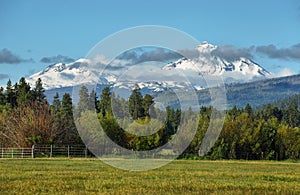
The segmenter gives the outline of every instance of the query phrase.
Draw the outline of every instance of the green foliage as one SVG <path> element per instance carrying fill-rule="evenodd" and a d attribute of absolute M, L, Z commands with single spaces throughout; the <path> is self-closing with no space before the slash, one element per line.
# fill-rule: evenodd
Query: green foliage
<path fill-rule="evenodd" d="M 98 109 L 100 113 L 101 113 L 103 117 L 104 116 L 107 114 L 112 114 L 111 101 L 111 95 L 112 95 L 110 91 L 110 88 L 108 87 L 106 87 L 102 90 L 101 99 L 98 104 Z"/>
<path fill-rule="evenodd" d="M 34 99 L 38 102 L 43 103 L 47 102 L 45 94 L 44 95 L 45 90 L 42 85 L 42 81 L 39 77 L 37 81 L 36 80 L 35 88 L 33 90 L 33 95 Z"/>
<path fill-rule="evenodd" d="M 61 139 L 62 143 L 67 144 L 78 144 L 82 143 L 80 138 L 77 132 L 74 121 L 73 114 L 73 109 L 72 100 L 70 94 L 66 93 L 63 95 L 60 112 L 61 118 L 62 123 L 61 124 L 62 133 L 61 134 Z"/>
<path fill-rule="evenodd" d="M 124 131 L 119 125 L 113 116 L 109 114 L 107 114 L 104 116 L 100 115 L 99 118 L 100 124 L 107 136 L 117 144 L 120 146 L 126 147 L 127 145 L 127 143 L 125 133 Z"/>
<path fill-rule="evenodd" d="M 138 119 L 138 121 L 134 122 L 128 126 L 129 127 L 125 130 L 127 131 L 127 136 L 130 137 L 129 144 L 129 148 L 139 151 L 142 151 L 154 149 L 158 147 L 162 144 L 162 136 L 165 129 L 161 127 L 161 123 L 157 120 L 147 117 L 143 119 Z"/>
<path fill-rule="evenodd" d="M 17 96 L 16 91 L 15 87 L 14 89 L 10 80 L 8 80 L 5 94 L 5 100 L 6 98 L 5 104 L 6 102 L 9 106 L 14 107 L 17 105 Z"/>
<path fill-rule="evenodd" d="M 299 125 L 295 117 L 299 114 L 299 110 L 295 108 L 295 102 L 291 101 L 286 101 L 286 107 L 281 109 L 270 104 L 269 104 L 264 107 L 259 109 L 255 112 L 251 111 L 250 106 L 247 105 L 244 110 L 239 110 L 235 107 L 228 111 L 221 134 L 215 145 L 208 154 L 211 158 L 216 159 L 220 158 L 227 159 L 249 159 L 256 160 L 261 159 L 272 160 L 299 159 L 300 147 L 299 149 L 300 135 L 298 132 Z M 198 125 L 202 125 L 200 121 Z M 200 119 L 201 117 L 201 111 L 200 113 Z"/>
<path fill-rule="evenodd" d="M 30 102 L 30 100 L 34 99 L 33 95 L 34 91 L 31 91 L 30 85 L 26 82 L 25 77 L 21 78 L 19 82 L 16 86 L 15 89 L 16 87 L 17 103 L 19 105 L 25 105 Z"/>
<path fill-rule="evenodd" d="M 151 115 L 154 114 L 154 109 L 153 105 L 154 101 L 152 96 L 148 94 L 146 94 L 143 99 L 143 104 L 144 116 L 150 117 L 150 113 Z"/>
<path fill-rule="evenodd" d="M 89 110 L 95 110 L 97 107 L 97 99 L 96 92 L 93 90 L 95 89 L 93 89 L 90 94 L 89 96 L 88 109 Z"/>
<path fill-rule="evenodd" d="M 145 116 L 145 113 L 143 103 L 143 97 L 140 91 L 140 88 L 136 85 L 129 98 L 129 103 L 128 101 L 129 107 L 129 111 L 133 119 L 135 120 L 139 118 L 141 118 Z"/>
<path fill-rule="evenodd" d="M 39 135 L 37 136 L 27 137 L 25 140 L 25 141 L 30 143 L 32 145 L 39 143 L 42 137 Z"/>
<path fill-rule="evenodd" d="M 89 109 L 90 108 L 89 97 L 88 91 L 87 87 L 83 86 L 80 88 L 79 95 L 79 101 L 77 106 L 75 116 L 76 114 L 76 118 L 80 116 L 82 112 Z"/>
<path fill-rule="evenodd" d="M 81 117 L 77 118 L 75 122 L 79 132 L 78 132 L 85 143 L 88 143 L 88 147 L 93 150 L 95 149 L 99 149 L 99 146 L 105 145 L 104 132 L 99 129 L 100 127 L 97 115 L 95 112 L 89 110 L 85 110 L 87 111 L 82 112 Z"/>
<path fill-rule="evenodd" d="M 0 141 L 0 145 L 6 147 L 25 147 L 30 146 L 33 144 L 82 144 L 81 140 L 76 130 L 73 117 L 73 111 L 72 100 L 69 94 L 64 95 L 61 103 L 58 93 L 54 96 L 53 104 L 49 106 L 44 93 L 45 91 L 42 85 L 41 79 L 37 79 L 35 87 L 31 89 L 25 78 L 21 78 L 19 82 L 12 86 L 11 81 L 9 80 L 5 91 L 0 90 L 0 122 L 3 122 L 0 126 L 0 133 L 3 137 Z"/>
<path fill-rule="evenodd" d="M 61 114 L 60 109 L 61 111 L 61 102 L 59 98 L 59 94 L 57 92 L 56 95 L 54 97 L 52 105 L 50 106 L 51 118 L 52 127 L 55 132 L 59 132 L 61 131 L 61 127 L 62 121 Z M 55 140 L 51 140 L 51 144 L 53 144 L 53 141 Z"/>
<path fill-rule="evenodd" d="M 4 89 L 3 87 L 0 87 L 0 105 L 4 105 L 5 104 L 5 100 Z"/>

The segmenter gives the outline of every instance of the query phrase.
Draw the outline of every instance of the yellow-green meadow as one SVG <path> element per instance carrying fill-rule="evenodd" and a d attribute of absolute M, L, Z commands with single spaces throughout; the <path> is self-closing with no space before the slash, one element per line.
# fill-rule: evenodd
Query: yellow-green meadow
<path fill-rule="evenodd" d="M 300 194 L 300 164 L 291 162 L 259 161 L 220 161 L 186 160 L 176 160 L 165 166 L 155 170 L 140 172 L 120 170 L 105 164 L 102 161 L 93 159 L 61 159 L 0 159 L 0 194 Z"/>

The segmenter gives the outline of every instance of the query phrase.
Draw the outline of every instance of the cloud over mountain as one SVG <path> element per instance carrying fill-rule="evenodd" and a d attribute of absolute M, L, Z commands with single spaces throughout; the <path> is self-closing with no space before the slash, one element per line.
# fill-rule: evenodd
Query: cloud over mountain
<path fill-rule="evenodd" d="M 214 56 L 216 56 L 224 59 L 228 61 L 232 61 L 240 59 L 241 57 L 243 58 L 247 58 L 252 59 L 253 57 L 252 52 L 251 54 L 252 47 L 248 48 L 237 48 L 231 45 L 224 45 L 218 47 L 210 53 Z"/>
<path fill-rule="evenodd" d="M 33 62 L 33 59 L 24 59 L 15 54 L 6 48 L 5 48 L 1 50 L 0 51 L 0 64 L 18 64 L 24 62 Z"/>
<path fill-rule="evenodd" d="M 40 60 L 40 62 L 45 63 L 60 63 L 58 62 L 67 63 L 73 62 L 76 61 L 72 58 L 67 56 L 60 55 L 56 55 L 58 56 L 44 57 Z"/>
<path fill-rule="evenodd" d="M 168 49 L 152 47 L 144 47 L 142 48 L 137 48 L 126 51 L 117 57 L 117 59 L 122 60 L 126 60 L 128 61 L 128 65 L 136 64 L 146 62 L 153 61 L 162 62 L 166 62 L 171 60 L 175 60 L 180 58 L 183 56 L 178 53 L 174 51 L 172 51 Z"/>
<path fill-rule="evenodd" d="M 287 48 L 279 48 L 272 44 L 271 45 L 263 46 L 257 46 L 256 48 L 256 52 L 261 53 L 265 55 L 270 58 L 279 59 L 296 60 L 300 60 L 300 43 L 299 43 Z"/>

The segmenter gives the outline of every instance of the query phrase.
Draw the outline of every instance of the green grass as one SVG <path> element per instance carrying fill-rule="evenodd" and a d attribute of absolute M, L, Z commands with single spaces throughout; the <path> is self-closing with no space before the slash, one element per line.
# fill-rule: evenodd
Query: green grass
<path fill-rule="evenodd" d="M 0 162 L 0 194 L 147 194 L 255 194 L 300 194 L 300 164 L 290 162 L 242 161 L 200 161 L 178 160 L 161 168 L 154 170 L 142 172 L 124 171 L 116 169 L 105 164 L 98 160 L 88 159 L 2 159 Z"/>

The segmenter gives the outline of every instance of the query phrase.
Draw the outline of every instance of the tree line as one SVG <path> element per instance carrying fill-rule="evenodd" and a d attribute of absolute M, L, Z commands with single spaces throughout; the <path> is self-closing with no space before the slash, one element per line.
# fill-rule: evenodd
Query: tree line
<path fill-rule="evenodd" d="M 58 93 L 54 96 L 53 104 L 49 105 L 45 95 L 45 89 L 43 88 L 41 79 L 37 80 L 33 88 L 26 82 L 25 78 L 21 78 L 19 82 L 13 85 L 9 79 L 5 90 L 2 86 L 0 90 L 0 147 L 30 147 L 34 144 L 83 144 L 76 130 L 73 118 L 73 108 L 71 96 L 67 93 L 63 95 L 62 100 L 60 100 Z"/>
<path fill-rule="evenodd" d="M 5 89 L 0 88 L 0 147 L 28 147 L 34 144 L 83 144 L 75 124 L 90 123 L 89 117 L 96 112 L 98 121 L 108 137 L 120 146 L 134 150 L 143 151 L 157 148 L 170 141 L 177 131 L 178 127 L 189 128 L 190 124 L 180 120 L 184 117 L 188 119 L 197 116 L 197 127 L 195 136 L 191 143 L 179 158 L 197 158 L 200 146 L 210 123 L 213 107 L 202 107 L 197 113 L 191 109 L 187 110 L 175 109 L 169 106 L 164 111 L 154 107 L 154 98 L 148 94 L 143 96 L 138 86 L 134 88 L 128 100 L 115 96 L 108 87 L 104 88 L 99 98 L 93 89 L 90 94 L 86 86 L 80 88 L 78 105 L 72 105 L 72 100 L 70 95 L 66 93 L 60 98 L 58 92 L 54 97 L 51 105 L 47 102 L 41 80 L 38 80 L 32 89 L 23 77 L 14 86 L 9 80 Z M 300 159 L 300 112 L 299 102 L 300 94 L 286 99 L 262 106 L 253 108 L 248 104 L 243 108 L 234 107 L 227 110 L 223 127 L 221 133 L 216 142 L 204 158 L 212 159 L 244 159 L 251 160 L 264 159 L 273 160 Z M 151 134 L 151 129 L 146 124 L 151 123 L 151 125 L 160 129 Z M 133 132 L 144 132 L 147 136 L 138 136 Z"/>
<path fill-rule="evenodd" d="M 286 99 L 262 106 L 253 108 L 248 104 L 243 108 L 238 108 L 235 106 L 231 109 L 227 110 L 223 127 L 220 136 L 210 151 L 206 154 L 205 158 L 216 159 L 238 159 L 257 160 L 262 159 L 271 160 L 300 159 L 300 107 L 299 103 L 300 95 L 296 95 Z M 196 113 L 190 109 L 186 111 L 167 107 L 165 113 L 158 109 L 153 108 L 153 97 L 147 94 L 143 97 L 138 87 L 135 87 L 128 101 L 121 98 L 116 98 L 110 91 L 109 86 L 103 90 L 99 101 L 96 100 L 96 106 L 99 120 L 107 135 L 118 144 L 129 149 L 142 150 L 142 151 L 157 148 L 168 142 L 177 131 L 180 124 L 184 128 L 189 128 L 190 124 L 181 121 L 183 114 L 187 119 L 198 115 L 198 124 L 195 136 L 191 143 L 180 157 L 183 158 L 197 158 L 200 146 L 210 123 L 213 107 L 201 107 L 200 111 Z M 154 120 L 149 116 L 163 115 L 167 115 L 162 117 L 165 121 L 158 131 L 148 136 L 137 136 L 123 130 L 118 124 L 123 123 L 130 123 L 130 118 L 135 120 L 141 124 L 147 124 L 150 120 Z M 128 132 L 148 131 L 140 128 L 143 127 L 136 125 L 131 125 Z M 79 104 L 84 104 L 88 105 L 88 102 L 84 103 L 81 100 L 88 95 L 86 91 L 85 94 L 81 93 Z M 124 121 L 118 121 L 114 116 L 120 116 Z M 111 102 L 118 108 L 114 110 Z M 123 111 L 129 110 L 129 114 L 125 112 L 119 114 Z M 86 111 L 83 115 L 89 115 Z"/>

